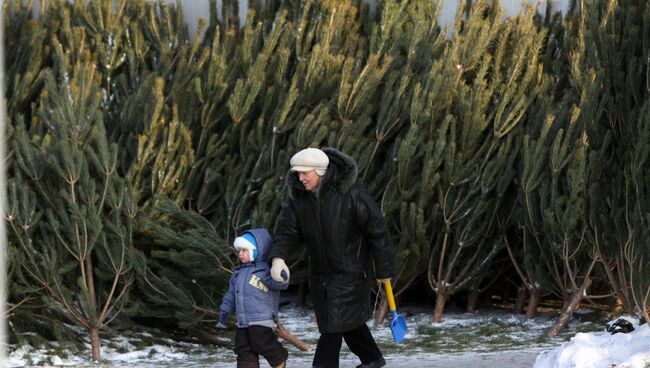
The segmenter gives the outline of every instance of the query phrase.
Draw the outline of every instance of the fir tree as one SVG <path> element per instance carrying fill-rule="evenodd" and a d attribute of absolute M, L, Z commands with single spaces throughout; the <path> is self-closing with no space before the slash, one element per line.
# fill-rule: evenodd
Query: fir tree
<path fill-rule="evenodd" d="M 641 314 L 648 322 L 650 315 L 650 271 L 649 267 L 650 247 L 647 240 L 650 235 L 650 219 L 648 206 L 650 199 L 650 177 L 648 171 L 648 158 L 650 143 L 650 101 L 646 100 L 642 107 L 636 124 L 631 124 L 630 129 L 632 142 L 626 164 L 625 171 L 626 187 L 629 197 L 628 217 L 633 230 L 629 240 L 621 251 L 630 270 L 628 275 L 630 284 L 630 293 L 637 308 L 635 312 Z"/>
<path fill-rule="evenodd" d="M 588 255 L 591 248 L 584 240 L 585 224 L 585 147 L 583 126 L 578 120 L 581 111 L 572 105 L 573 97 L 570 91 L 555 83 L 564 74 L 554 75 L 544 73 L 540 82 L 538 96 L 525 123 L 525 132 L 519 165 L 518 194 L 518 209 L 513 219 L 521 231 L 518 244 L 513 247 L 507 242 L 508 251 L 523 284 L 521 289 L 529 294 L 527 318 L 535 317 L 543 288 L 554 292 L 568 304 L 571 290 L 578 290 L 576 274 L 585 277 L 581 266 L 594 261 Z M 563 70 L 557 65 L 565 59 L 558 61 L 547 58 L 544 67 L 548 70 Z M 546 54 L 557 54 L 557 50 L 550 41 L 558 36 L 556 30 L 546 47 Z M 580 265 L 576 268 L 564 266 L 569 265 Z"/>
<path fill-rule="evenodd" d="M 23 285 L 37 287 L 31 292 L 35 297 L 47 301 L 47 305 L 73 323 L 86 329 L 90 337 L 93 362 L 100 359 L 99 331 L 128 305 L 128 292 L 134 279 L 132 264 L 135 250 L 132 245 L 132 221 L 137 211 L 127 183 L 116 173 L 117 157 L 117 146 L 107 143 L 101 113 L 101 96 L 95 62 L 82 43 L 73 56 L 65 54 L 63 45 L 54 37 L 52 47 L 56 50 L 54 70 L 44 72 L 45 84 L 38 110 L 29 130 L 18 124 L 12 140 L 12 149 L 16 157 L 13 178 L 10 183 L 10 198 L 7 218 L 13 233 L 12 245 L 22 260 L 16 270 L 17 278 Z M 78 28 L 68 41 L 84 36 L 83 31 Z"/>
<path fill-rule="evenodd" d="M 138 220 L 144 231 L 155 243 L 155 249 L 150 250 L 147 262 L 150 271 L 138 281 L 138 294 L 149 310 L 145 316 L 159 321 L 168 326 L 172 321 L 181 328 L 188 329 L 191 334 L 204 340 L 205 335 L 201 330 L 201 324 L 214 325 L 218 319 L 220 301 L 219 297 L 226 291 L 229 277 L 235 265 L 233 248 L 220 237 L 215 229 L 206 219 L 195 212 L 182 210 L 170 200 L 163 198 L 153 204 L 156 216 L 141 215 Z"/>
<path fill-rule="evenodd" d="M 428 245 L 432 235 L 427 232 L 437 228 L 436 220 L 438 207 L 436 202 L 431 200 L 439 176 L 436 172 L 442 163 L 441 151 L 445 143 L 434 147 L 433 134 L 424 124 L 431 119 L 427 89 L 422 83 L 433 63 L 438 63 L 445 43 L 445 32 L 437 24 L 438 7 L 434 3 L 426 1 L 402 2 L 386 0 L 378 9 L 380 18 L 373 30 L 370 40 L 371 55 L 378 55 L 379 59 L 390 65 L 382 82 L 376 110 L 373 114 L 374 123 L 369 126 L 365 134 L 370 143 L 361 156 L 360 165 L 361 176 L 372 192 L 376 193 L 391 229 L 395 229 L 398 272 L 393 282 L 394 292 L 398 296 L 426 271 Z M 375 319 L 381 320 L 388 308 L 384 297 Z M 447 127 L 440 127 L 440 135 L 444 136 Z"/>
<path fill-rule="evenodd" d="M 518 18 L 502 21 L 498 3 L 490 6 L 483 2 L 476 2 L 469 10 L 465 22 L 461 11 L 457 15 L 455 29 L 451 44 L 445 53 L 445 64 L 438 68 L 437 80 L 450 82 L 452 86 L 447 95 L 432 99 L 430 103 L 441 101 L 449 103 L 449 108 L 444 113 L 448 116 L 449 128 L 437 134 L 446 134 L 446 138 L 439 137 L 439 142 L 444 139 L 444 163 L 439 171 L 440 177 L 436 192 L 440 213 L 439 221 L 441 228 L 431 245 L 428 279 L 437 296 L 434 321 L 440 321 L 447 298 L 470 283 L 478 273 L 486 268 L 502 246 L 500 232 L 504 230 L 498 225 L 499 213 L 505 193 L 512 181 L 514 173 L 514 161 L 519 149 L 517 128 L 521 123 L 536 93 L 538 69 L 538 54 L 544 34 L 538 31 L 533 21 L 534 8 L 526 8 Z"/>
<path fill-rule="evenodd" d="M 638 267 L 635 263 L 638 258 L 629 255 L 642 251 L 636 247 L 638 234 L 644 234 L 645 224 L 631 220 L 639 214 L 633 207 L 637 200 L 637 184 L 639 179 L 631 176 L 639 172 L 633 169 L 643 144 L 638 128 L 641 110 L 648 97 L 646 85 L 647 74 L 645 66 L 648 62 L 642 55 L 648 50 L 643 37 L 639 37 L 639 30 L 647 29 L 648 9 L 647 4 L 631 1 L 585 2 L 580 4 L 580 15 L 575 22 L 577 49 L 584 48 L 584 58 L 577 53 L 572 63 L 575 67 L 572 81 L 581 91 L 581 118 L 585 123 L 590 148 L 588 154 L 588 189 L 589 193 L 588 216 L 590 230 L 587 234 L 594 245 L 613 291 L 628 313 L 634 313 L 635 302 L 630 287 L 630 272 Z"/>

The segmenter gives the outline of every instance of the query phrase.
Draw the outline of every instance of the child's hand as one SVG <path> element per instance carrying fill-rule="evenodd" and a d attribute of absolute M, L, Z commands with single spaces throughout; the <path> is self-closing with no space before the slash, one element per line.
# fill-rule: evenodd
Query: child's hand
<path fill-rule="evenodd" d="M 284 281 L 281 283 L 288 283 L 289 281 L 289 276 L 284 270 L 282 271 L 281 272 L 281 276 Z"/>
<path fill-rule="evenodd" d="M 228 313 L 223 311 L 221 311 L 220 314 L 219 321 L 216 325 L 216 328 L 222 330 L 227 329 L 226 322 L 228 315 Z"/>

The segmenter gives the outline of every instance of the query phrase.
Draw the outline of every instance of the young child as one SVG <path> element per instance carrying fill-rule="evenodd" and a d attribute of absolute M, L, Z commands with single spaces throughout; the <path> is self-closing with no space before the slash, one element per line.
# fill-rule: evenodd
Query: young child
<path fill-rule="evenodd" d="M 259 368 L 259 355 L 263 356 L 272 367 L 284 367 L 288 355 L 287 351 L 278 340 L 274 330 L 278 314 L 280 290 L 286 289 L 289 283 L 285 273 L 285 282 L 276 282 L 270 275 L 270 268 L 266 259 L 271 243 L 271 236 L 265 228 L 248 230 L 235 239 L 234 246 L 238 251 L 239 259 L 241 263 L 235 270 L 229 282 L 229 288 L 224 296 L 220 311 L 220 318 L 219 323 L 222 327 L 230 314 L 235 313 L 237 318 L 237 329 L 235 337 L 235 352 L 237 356 L 237 368 Z"/>

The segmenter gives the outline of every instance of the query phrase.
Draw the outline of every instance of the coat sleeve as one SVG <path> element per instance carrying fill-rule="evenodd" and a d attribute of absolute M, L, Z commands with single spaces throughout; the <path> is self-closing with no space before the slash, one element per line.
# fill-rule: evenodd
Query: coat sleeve
<path fill-rule="evenodd" d="M 379 279 L 395 277 L 395 261 L 393 244 L 382 213 L 379 207 L 375 201 L 366 190 L 360 187 L 356 193 L 356 198 L 355 202 L 356 208 L 356 223 L 362 232 L 371 254 L 374 262 L 376 277 Z"/>
<path fill-rule="evenodd" d="M 272 242 L 268 259 L 269 263 L 271 263 L 273 258 L 278 257 L 286 261 L 290 255 L 295 251 L 297 247 L 303 240 L 298 224 L 298 219 L 293 207 L 290 203 L 283 209 L 276 227 Z"/>
<path fill-rule="evenodd" d="M 224 295 L 222 303 L 220 309 L 221 313 L 225 313 L 228 315 L 235 313 L 235 285 L 236 277 L 234 274 L 229 281 L 229 287 L 227 291 Z"/>

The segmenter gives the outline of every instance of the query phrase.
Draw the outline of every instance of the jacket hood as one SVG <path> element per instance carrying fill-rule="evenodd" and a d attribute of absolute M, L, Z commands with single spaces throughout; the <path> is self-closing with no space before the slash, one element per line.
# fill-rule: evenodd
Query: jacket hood
<path fill-rule="evenodd" d="M 271 236 L 269 232 L 266 228 L 258 228 L 245 231 L 242 234 L 248 233 L 254 236 L 256 240 L 257 244 L 257 248 L 258 254 L 255 260 L 256 261 L 268 262 L 267 258 L 269 253 L 272 240 Z"/>
<path fill-rule="evenodd" d="M 333 190 L 344 193 L 348 192 L 352 186 L 356 183 L 358 174 L 358 168 L 354 159 L 334 148 L 324 148 L 323 151 L 329 158 L 329 165 L 325 174 L 322 179 L 320 187 L 321 191 Z M 299 180 L 296 172 L 289 170 L 286 179 L 289 189 L 290 198 L 294 198 L 303 193 L 307 192 L 302 184 Z"/>

